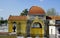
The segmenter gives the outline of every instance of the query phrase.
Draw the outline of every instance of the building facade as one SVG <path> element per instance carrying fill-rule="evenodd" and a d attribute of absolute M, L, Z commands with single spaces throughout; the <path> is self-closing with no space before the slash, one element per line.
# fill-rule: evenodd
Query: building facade
<path fill-rule="evenodd" d="M 50 33 L 49 37 L 52 38 L 60 38 L 60 16 L 48 16 L 50 17 L 49 22 L 49 35 Z"/>
<path fill-rule="evenodd" d="M 60 17 L 59 19 L 60 15 L 59 17 L 57 16 L 46 16 L 45 11 L 40 7 L 36 6 L 32 6 L 29 10 L 29 11 L 27 15 L 28 16 L 10 16 L 8 19 L 8 32 L 11 33 L 16 33 L 18 37 L 19 36 L 27 36 L 25 37 L 29 36 L 30 38 L 30 36 L 34 38 L 36 37 L 45 38 L 43 37 L 51 38 L 59 38 L 60 37 L 59 33 L 60 35 Z M 53 36 L 54 36 L 55 37 L 53 37 Z"/>

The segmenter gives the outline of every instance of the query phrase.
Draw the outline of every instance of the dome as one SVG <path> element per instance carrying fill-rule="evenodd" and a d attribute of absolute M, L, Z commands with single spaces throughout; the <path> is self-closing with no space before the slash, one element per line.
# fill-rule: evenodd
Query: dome
<path fill-rule="evenodd" d="M 33 15 L 40 14 L 45 14 L 45 11 L 40 7 L 36 6 L 32 6 L 30 9 L 28 14 L 33 14 L 31 15 L 35 14 Z"/>

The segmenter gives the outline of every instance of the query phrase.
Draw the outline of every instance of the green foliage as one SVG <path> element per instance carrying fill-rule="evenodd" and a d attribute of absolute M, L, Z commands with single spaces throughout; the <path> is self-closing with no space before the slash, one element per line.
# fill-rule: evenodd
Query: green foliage
<path fill-rule="evenodd" d="M 27 15 L 28 11 L 27 9 L 24 9 L 21 13 L 20 15 L 23 16 L 23 15 Z"/>
<path fill-rule="evenodd" d="M 5 20 L 4 19 L 4 23 L 7 23 L 9 21 Z"/>
<path fill-rule="evenodd" d="M 8 22 L 7 20 L 0 20 L 0 25 Z"/>
<path fill-rule="evenodd" d="M 53 8 L 49 9 L 48 8 L 46 15 L 50 16 L 54 16 L 58 15 L 55 9 Z"/>

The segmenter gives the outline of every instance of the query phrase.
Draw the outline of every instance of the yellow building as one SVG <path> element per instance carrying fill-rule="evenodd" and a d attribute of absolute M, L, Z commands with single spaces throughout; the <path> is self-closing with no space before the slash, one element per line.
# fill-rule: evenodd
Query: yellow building
<path fill-rule="evenodd" d="M 9 33 L 11 33 L 15 32 L 17 35 L 30 36 L 34 37 L 39 36 L 41 38 L 45 37 L 44 36 L 44 26 L 45 24 L 44 23 L 46 15 L 45 17 L 45 11 L 40 7 L 36 6 L 32 6 L 29 10 L 29 11 L 27 15 L 28 16 L 10 16 L 8 20 L 8 24 L 9 30 L 8 28 Z"/>
<path fill-rule="evenodd" d="M 10 16 L 8 20 L 9 27 L 8 25 L 9 29 L 8 28 L 9 33 L 15 32 L 15 33 L 19 34 L 23 33 L 21 34 L 26 34 L 26 30 L 27 22 L 27 17 L 25 16 Z M 15 31 L 14 29 L 15 26 Z"/>

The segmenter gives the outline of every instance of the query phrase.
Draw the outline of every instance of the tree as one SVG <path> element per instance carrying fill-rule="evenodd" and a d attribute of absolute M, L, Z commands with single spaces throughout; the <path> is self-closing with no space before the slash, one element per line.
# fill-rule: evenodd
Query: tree
<path fill-rule="evenodd" d="M 4 24 L 5 22 L 7 25 L 8 21 L 9 20 L 4 20 Z"/>
<path fill-rule="evenodd" d="M 0 25 L 1 25 L 5 23 L 7 26 L 7 22 L 9 21 L 5 20 L 0 20 Z"/>
<path fill-rule="evenodd" d="M 3 17 L 0 17 L 0 20 L 3 20 Z"/>
<path fill-rule="evenodd" d="M 21 12 L 20 16 L 21 15 L 24 16 L 22 15 L 27 15 L 28 11 L 29 10 L 25 9 Z"/>
<path fill-rule="evenodd" d="M 3 21 L 3 17 L 0 17 L 0 25 L 4 23 Z"/>
<path fill-rule="evenodd" d="M 49 16 L 54 16 L 58 15 L 55 9 L 53 8 L 49 9 L 48 8 L 46 15 Z"/>

